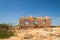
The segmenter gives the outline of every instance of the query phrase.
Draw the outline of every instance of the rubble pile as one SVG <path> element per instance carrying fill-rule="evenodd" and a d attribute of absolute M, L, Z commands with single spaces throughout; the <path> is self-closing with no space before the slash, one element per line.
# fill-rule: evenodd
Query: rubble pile
<path fill-rule="evenodd" d="M 40 29 L 33 29 L 21 30 L 17 30 L 16 33 L 17 36 L 14 36 L 6 40 L 60 40 L 60 28 L 42 28 Z"/>

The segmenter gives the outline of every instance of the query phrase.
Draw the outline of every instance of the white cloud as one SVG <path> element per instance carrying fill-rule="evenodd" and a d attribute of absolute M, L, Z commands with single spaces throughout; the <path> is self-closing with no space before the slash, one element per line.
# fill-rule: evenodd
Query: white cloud
<path fill-rule="evenodd" d="M 52 20 L 60 20 L 60 18 L 52 18 Z"/>
<path fill-rule="evenodd" d="M 51 22 L 52 20 L 52 25 L 56 25 L 56 26 L 60 25 L 60 18 L 52 18 Z"/>
<path fill-rule="evenodd" d="M 60 18 L 56 18 L 56 20 L 60 20 Z"/>

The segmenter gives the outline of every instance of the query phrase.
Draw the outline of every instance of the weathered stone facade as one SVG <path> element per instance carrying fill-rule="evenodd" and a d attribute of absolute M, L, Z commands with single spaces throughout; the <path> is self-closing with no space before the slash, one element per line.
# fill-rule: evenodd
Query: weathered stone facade
<path fill-rule="evenodd" d="M 28 16 L 30 17 L 24 17 L 20 18 L 19 22 L 20 28 L 40 28 L 51 27 L 51 21 L 50 17 L 47 16 L 43 18 L 42 17 L 38 17 L 36 18 L 32 16 Z"/>

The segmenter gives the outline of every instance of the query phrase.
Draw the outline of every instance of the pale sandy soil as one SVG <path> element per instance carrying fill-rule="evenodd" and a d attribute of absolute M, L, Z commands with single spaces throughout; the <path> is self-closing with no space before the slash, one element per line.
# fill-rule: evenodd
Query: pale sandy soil
<path fill-rule="evenodd" d="M 14 30 L 17 32 L 15 34 L 18 36 L 14 36 L 7 39 L 3 39 L 4 40 L 60 40 L 60 28 L 44 28 L 40 29 L 33 29 L 21 30 Z M 1 39 L 1 40 L 2 40 L 2 39 Z"/>

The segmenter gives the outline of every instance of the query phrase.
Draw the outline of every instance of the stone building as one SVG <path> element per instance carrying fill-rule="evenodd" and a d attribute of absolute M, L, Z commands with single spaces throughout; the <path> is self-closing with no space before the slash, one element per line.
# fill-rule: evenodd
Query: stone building
<path fill-rule="evenodd" d="M 51 27 L 51 21 L 50 17 L 47 16 L 43 18 L 41 17 L 36 17 L 36 18 L 32 16 L 28 16 L 30 17 L 24 17 L 20 18 L 19 22 L 20 28 L 42 28 Z"/>

